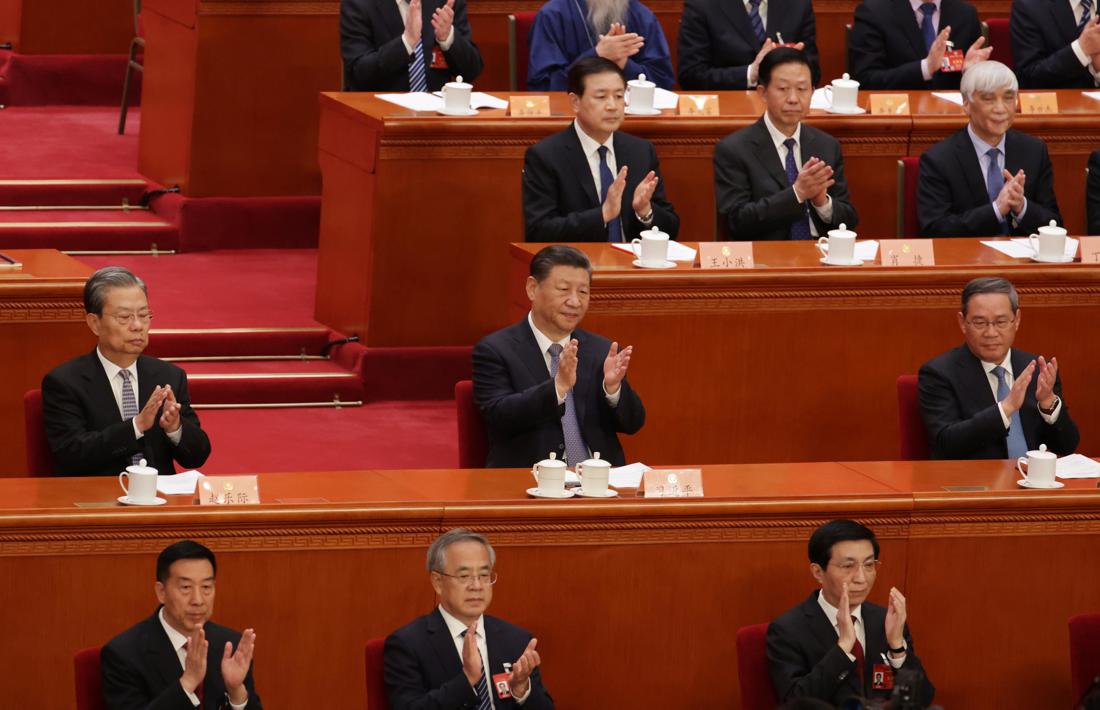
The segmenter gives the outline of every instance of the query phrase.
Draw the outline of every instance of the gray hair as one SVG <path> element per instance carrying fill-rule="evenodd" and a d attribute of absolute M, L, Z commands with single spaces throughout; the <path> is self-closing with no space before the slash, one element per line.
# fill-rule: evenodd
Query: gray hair
<path fill-rule="evenodd" d="M 444 533 L 434 540 L 428 549 L 427 558 L 427 568 L 429 572 L 443 572 L 445 565 L 445 552 L 448 547 L 459 542 L 470 541 L 478 542 L 485 546 L 488 552 L 491 567 L 495 567 L 496 554 L 492 546 L 484 535 L 462 528 L 454 528 Z"/>
<path fill-rule="evenodd" d="M 145 283 L 138 277 L 127 269 L 117 266 L 108 266 L 98 270 L 91 275 L 85 285 L 83 295 L 84 305 L 86 313 L 102 315 L 102 310 L 107 298 L 107 291 L 112 288 L 128 288 L 138 286 L 147 296 L 147 289 Z"/>
<path fill-rule="evenodd" d="M 996 277 L 985 277 L 971 280 L 962 290 L 961 311 L 964 317 L 967 313 L 969 299 L 977 295 L 988 294 L 1005 294 L 1009 299 L 1012 311 L 1015 315 L 1018 309 L 1018 295 L 1013 285 L 1005 279 Z"/>
<path fill-rule="evenodd" d="M 1006 89 L 1017 91 L 1019 87 L 1017 78 L 1011 69 L 1001 62 L 990 60 L 986 60 L 978 63 L 965 71 L 961 80 L 960 91 L 964 100 L 969 102 L 975 93 L 986 93 Z"/>

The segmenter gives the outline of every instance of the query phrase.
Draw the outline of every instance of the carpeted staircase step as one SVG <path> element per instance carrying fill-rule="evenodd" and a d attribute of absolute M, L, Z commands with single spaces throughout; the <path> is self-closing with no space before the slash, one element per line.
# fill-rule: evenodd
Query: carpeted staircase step
<path fill-rule="evenodd" d="M 132 206 L 139 205 L 145 192 L 153 187 L 144 179 L 98 178 L 17 179 L 0 179 L 0 206 L 120 206 L 125 202 Z"/>
<path fill-rule="evenodd" d="M 247 356 L 258 356 L 273 355 L 279 356 L 318 355 L 334 334 L 326 328 L 318 326 L 295 328 L 208 328 L 152 329 L 146 354 L 163 358 Z"/>
<path fill-rule="evenodd" d="M 113 106 L 117 112 L 121 102 L 122 88 L 127 61 L 127 54 L 97 55 L 48 55 L 24 54 L 0 49 L 0 75 L 5 78 L 0 90 L 0 104 L 9 106 L 90 105 Z M 142 73 L 134 71 L 131 82 L 130 103 L 133 107 L 140 103 Z"/>
<path fill-rule="evenodd" d="M 49 248 L 67 251 L 165 251 L 178 249 L 178 229 L 172 224 L 145 210 L 78 210 L 13 211 L 0 211 L 0 244 L 7 248 Z"/>
<path fill-rule="evenodd" d="M 363 399 L 364 393 L 362 380 L 357 372 L 351 371 L 330 360 L 294 360 L 264 360 L 184 361 L 176 363 L 187 372 L 192 403 L 205 405 L 292 404 L 323 403 L 337 400 L 346 403 L 360 403 Z"/>

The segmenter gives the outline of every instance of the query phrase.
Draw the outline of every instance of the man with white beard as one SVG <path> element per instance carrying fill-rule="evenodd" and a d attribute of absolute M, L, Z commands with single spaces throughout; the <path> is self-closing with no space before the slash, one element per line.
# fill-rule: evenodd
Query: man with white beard
<path fill-rule="evenodd" d="M 668 44 L 661 27 L 652 11 L 638 0 L 550 0 L 538 11 L 529 40 L 530 52 L 527 87 L 531 91 L 567 91 L 567 71 L 574 62 L 584 57 L 599 56 L 614 62 L 622 69 L 628 81 L 643 76 L 664 89 L 671 89 L 675 80 Z"/>

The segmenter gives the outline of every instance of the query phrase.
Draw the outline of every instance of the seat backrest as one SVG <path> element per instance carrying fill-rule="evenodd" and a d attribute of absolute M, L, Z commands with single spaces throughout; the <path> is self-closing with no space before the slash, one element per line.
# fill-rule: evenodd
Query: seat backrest
<path fill-rule="evenodd" d="M 897 188 L 897 224 L 896 231 L 899 238 L 910 238 L 919 237 L 919 224 L 917 206 L 917 191 L 919 179 L 919 157 L 913 156 L 907 156 L 898 159 Z"/>
<path fill-rule="evenodd" d="M 1012 69 L 1014 65 L 1008 18 L 990 18 L 984 22 L 988 27 L 987 46 L 991 45 L 993 49 L 990 56 L 991 60 L 999 61 Z"/>
<path fill-rule="evenodd" d="M 488 454 L 487 434 L 481 414 L 474 400 L 471 380 L 463 380 L 456 383 L 454 389 L 457 414 L 459 468 L 484 468 Z"/>
<path fill-rule="evenodd" d="M 76 706 L 76 710 L 106 710 L 101 685 L 100 660 L 100 647 L 82 649 L 75 654 L 74 659 Z"/>
<path fill-rule="evenodd" d="M 768 668 L 766 649 L 766 640 L 767 624 L 759 624 L 740 628 L 736 636 L 737 658 L 742 710 L 773 710 L 778 704 Z"/>
<path fill-rule="evenodd" d="M 389 710 L 390 707 L 386 693 L 384 681 L 384 666 L 383 661 L 384 639 L 371 639 L 366 643 L 365 652 L 366 686 L 367 698 L 367 710 Z"/>
<path fill-rule="evenodd" d="M 918 375 L 902 375 L 897 378 L 898 419 L 899 427 L 899 455 L 901 461 L 928 460 L 930 455 L 926 432 L 920 410 L 918 391 Z"/>
<path fill-rule="evenodd" d="M 52 476 L 54 472 L 52 454 L 46 437 L 43 413 L 41 390 L 36 389 L 24 393 L 24 405 L 26 462 L 28 475 L 34 477 L 45 477 Z"/>
<path fill-rule="evenodd" d="M 508 15 L 509 66 L 510 70 L 510 89 L 514 91 L 527 91 L 529 56 L 529 42 L 530 34 L 537 12 L 531 11 L 517 13 Z"/>
<path fill-rule="evenodd" d="M 1072 695 L 1075 701 L 1085 692 L 1100 673 L 1100 613 L 1086 613 L 1071 617 L 1068 622 L 1069 630 Z"/>

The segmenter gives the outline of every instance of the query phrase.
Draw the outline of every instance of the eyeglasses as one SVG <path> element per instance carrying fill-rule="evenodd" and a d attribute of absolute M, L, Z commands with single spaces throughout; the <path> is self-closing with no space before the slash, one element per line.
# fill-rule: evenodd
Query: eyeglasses
<path fill-rule="evenodd" d="M 137 313 L 129 312 L 124 312 L 109 314 L 103 314 L 103 316 L 112 318 L 120 325 L 124 326 L 128 325 L 136 319 L 140 323 L 146 324 L 150 323 L 153 318 L 153 313 L 149 311 L 145 311 Z"/>
<path fill-rule="evenodd" d="M 850 576 L 854 576 L 858 568 L 862 567 L 865 575 L 870 576 L 876 574 L 881 564 L 880 560 L 875 559 L 860 563 L 854 561 L 850 561 L 833 565 L 845 575 Z"/>
<path fill-rule="evenodd" d="M 456 580 L 462 585 L 467 587 L 472 586 L 475 581 L 484 586 L 492 586 L 498 581 L 498 575 L 497 571 L 479 573 L 479 574 L 464 573 L 457 575 L 453 575 L 436 571 L 441 576 L 451 578 Z"/>
<path fill-rule="evenodd" d="M 1016 318 L 1002 318 L 993 321 L 989 321 L 984 319 L 975 319 L 966 321 L 967 326 L 978 332 L 982 332 L 992 326 L 999 331 L 1006 331 L 1016 320 Z"/>

